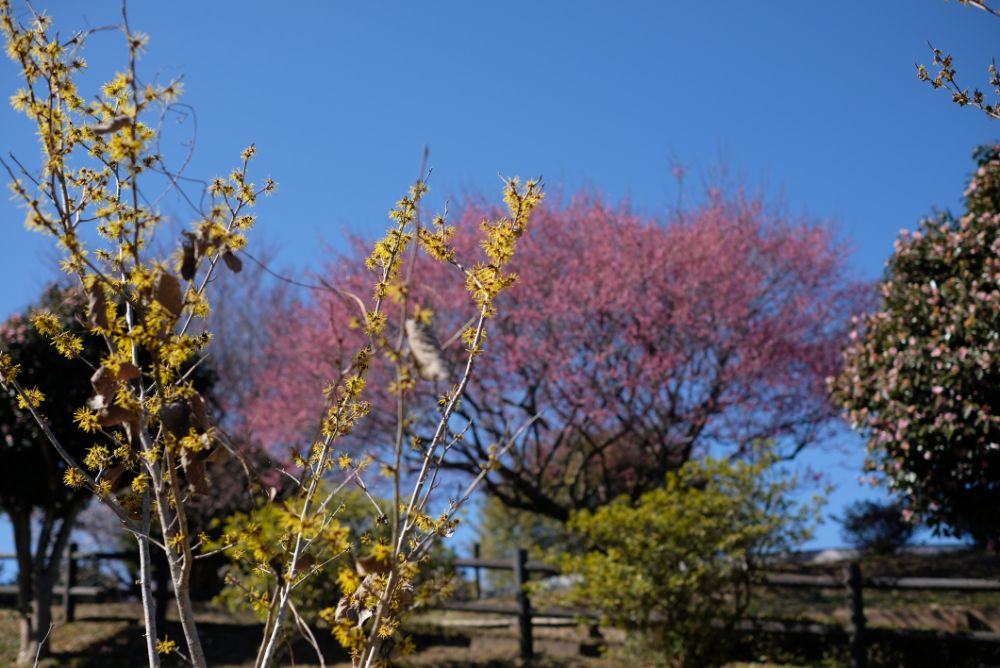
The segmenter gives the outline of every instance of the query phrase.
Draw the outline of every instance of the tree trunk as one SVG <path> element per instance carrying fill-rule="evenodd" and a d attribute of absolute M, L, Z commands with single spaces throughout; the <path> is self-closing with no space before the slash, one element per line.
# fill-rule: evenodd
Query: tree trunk
<path fill-rule="evenodd" d="M 178 556 L 171 552 L 167 552 L 168 563 L 174 588 L 174 595 L 179 618 L 188 648 L 192 665 L 196 668 L 203 668 L 207 666 L 195 620 L 194 611 L 190 596 L 190 580 L 189 571 L 185 569 Z"/>
<path fill-rule="evenodd" d="M 182 543 L 183 554 L 179 554 L 172 548 L 168 548 L 165 553 L 174 590 L 174 596 L 180 622 L 188 650 L 188 659 L 194 668 L 208 668 L 195 620 L 190 594 L 190 572 L 192 555 L 186 543 Z M 186 536 L 187 532 L 185 510 L 179 501 L 175 516 L 170 515 L 169 508 L 173 499 L 179 499 L 180 495 L 176 489 L 176 482 L 172 480 L 167 483 L 171 485 L 172 498 L 168 491 L 161 489 L 155 490 L 162 534 L 165 543 L 169 544 L 170 534 L 164 527 L 170 527 L 176 519 L 180 536 Z M 165 461 L 171 462 L 169 451 Z"/>
<path fill-rule="evenodd" d="M 30 510 L 10 512 L 10 518 L 14 528 L 18 568 L 18 586 L 19 642 L 17 665 L 32 666 L 38 657 L 45 657 L 48 652 L 48 637 L 52 623 L 53 588 L 59 573 L 60 563 L 82 502 L 76 502 L 64 511 L 59 528 L 55 531 L 56 523 L 60 521 L 53 510 L 46 510 L 38 537 L 38 546 L 32 544 Z"/>
<path fill-rule="evenodd" d="M 40 567 L 38 554 L 33 553 L 31 534 L 31 511 L 22 511 L 9 514 L 14 527 L 15 543 L 18 565 L 18 598 L 17 605 L 19 617 L 19 647 L 16 661 L 18 666 L 33 666 L 37 657 L 45 655 L 45 641 L 51 624 L 52 582 L 46 569 Z"/>
<path fill-rule="evenodd" d="M 26 619 L 22 616 L 20 642 L 17 663 L 22 666 L 33 666 L 37 657 L 44 656 L 48 653 L 48 636 L 52 622 L 52 595 L 53 583 L 45 574 L 36 579 L 30 617 Z"/>
<path fill-rule="evenodd" d="M 17 657 L 17 665 L 31 665 L 34 661 L 37 647 L 35 627 L 32 614 L 33 593 L 32 588 L 32 555 L 30 511 L 13 511 L 9 513 L 13 529 L 18 568 L 17 582 L 18 586 L 17 599 L 17 609 L 19 620 L 19 647 Z"/>

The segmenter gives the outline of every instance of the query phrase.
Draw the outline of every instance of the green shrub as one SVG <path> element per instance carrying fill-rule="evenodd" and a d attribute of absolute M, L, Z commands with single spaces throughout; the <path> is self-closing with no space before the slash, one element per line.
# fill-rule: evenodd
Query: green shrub
<path fill-rule="evenodd" d="M 665 486 L 642 495 L 636 503 L 623 497 L 593 512 L 574 513 L 568 525 L 591 547 L 585 554 L 564 556 L 563 568 L 582 577 L 568 595 L 570 603 L 598 609 L 607 621 L 631 631 L 632 646 L 659 666 L 709 666 L 724 662 L 733 625 L 745 610 L 762 562 L 807 538 L 820 498 L 807 507 L 789 500 L 789 493 L 796 485 L 795 478 L 780 475 L 769 453 L 754 461 L 703 460 L 690 462 L 667 476 Z"/>
<path fill-rule="evenodd" d="M 253 609 L 263 620 L 272 598 L 268 583 L 272 573 L 282 566 L 266 560 L 267 555 L 280 554 L 288 551 L 288 546 L 280 544 L 287 533 L 291 515 L 282 503 L 265 504 L 250 513 L 237 512 L 222 522 L 222 539 L 211 546 L 218 549 L 225 548 L 229 563 L 226 585 L 216 599 L 234 611 Z M 298 613 L 311 622 L 315 622 L 320 611 L 341 596 L 342 585 L 337 581 L 341 570 L 355 571 L 349 545 L 356 544 L 370 512 L 370 503 L 360 490 L 338 495 L 340 508 L 332 522 L 314 536 L 316 549 L 314 560 L 306 566 L 315 570 L 309 578 L 296 587 L 293 602 Z"/>
<path fill-rule="evenodd" d="M 910 542 L 916 527 L 915 523 L 905 520 L 902 507 L 896 503 L 882 503 L 870 501 L 858 501 L 847 508 L 842 521 L 842 535 L 846 541 L 861 551 L 874 554 L 892 554 Z"/>
<path fill-rule="evenodd" d="M 372 531 L 370 519 L 372 502 L 361 490 L 339 492 L 337 499 L 340 505 L 330 523 L 315 531 L 306 531 L 314 546 L 314 556 L 302 565 L 302 574 L 310 573 L 293 590 L 293 603 L 296 613 L 312 625 L 322 619 L 329 625 L 332 612 L 331 604 L 357 588 L 366 571 L 377 570 L 384 564 L 389 533 L 386 525 L 378 525 Z M 226 584 L 215 600 L 234 611 L 252 610 L 263 620 L 274 599 L 273 580 L 269 590 L 269 580 L 284 564 L 266 556 L 291 552 L 286 543 L 289 524 L 297 521 L 284 503 L 268 503 L 249 513 L 237 512 L 221 523 L 221 539 L 211 543 L 210 547 L 224 550 L 229 559 Z M 437 546 L 422 560 L 420 573 L 414 577 L 413 603 L 416 607 L 449 593 L 455 571 L 450 564 L 454 557 L 444 546 Z M 375 499 L 380 505 L 385 506 L 384 499 Z"/>

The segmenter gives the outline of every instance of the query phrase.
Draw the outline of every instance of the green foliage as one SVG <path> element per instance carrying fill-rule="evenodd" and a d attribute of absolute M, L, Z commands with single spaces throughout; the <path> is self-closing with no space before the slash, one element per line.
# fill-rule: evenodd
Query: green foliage
<path fill-rule="evenodd" d="M 815 506 L 797 505 L 787 497 L 797 483 L 793 477 L 782 477 L 774 466 L 774 457 L 766 452 L 755 461 L 704 460 L 687 462 L 679 471 L 668 474 L 665 486 L 645 494 L 635 503 L 623 497 L 595 511 L 575 513 L 568 524 L 591 548 L 585 554 L 564 556 L 563 569 L 581 576 L 569 595 L 570 603 L 598 609 L 611 622 L 632 631 L 633 641 L 657 664 L 672 666 L 710 666 L 724 661 L 733 625 L 748 604 L 751 586 L 757 579 L 759 565 L 769 557 L 786 550 L 808 537 Z"/>
<path fill-rule="evenodd" d="M 565 524 L 547 516 L 506 506 L 503 502 L 495 497 L 490 496 L 483 499 L 481 507 L 479 523 L 479 541 L 482 555 L 491 558 L 498 558 L 510 555 L 515 550 L 520 548 L 527 549 L 533 558 L 542 558 L 552 551 L 565 551 L 571 540 L 571 534 L 567 531 Z"/>
<path fill-rule="evenodd" d="M 480 509 L 478 540 L 483 558 L 507 559 L 518 549 L 527 549 L 531 559 L 542 559 L 572 551 L 577 541 L 564 523 L 545 515 L 508 507 L 497 497 L 485 496 Z M 512 575 L 509 571 L 489 570 L 484 573 L 491 589 L 506 588 L 512 581 Z"/>
<path fill-rule="evenodd" d="M 303 529 L 311 542 L 310 558 L 299 562 L 299 580 L 292 590 L 292 600 L 296 613 L 310 625 L 322 621 L 329 625 L 334 623 L 336 612 L 330 603 L 356 591 L 366 574 L 384 572 L 391 552 L 387 527 L 377 524 L 373 530 L 370 518 L 374 503 L 362 490 L 340 491 L 336 496 L 337 507 L 328 524 Z M 288 540 L 289 527 L 297 523 L 288 503 L 279 502 L 262 505 L 251 512 L 236 512 L 210 528 L 221 534 L 221 539 L 207 543 L 208 550 L 223 550 L 229 562 L 224 587 L 215 600 L 234 611 L 253 611 L 263 620 L 267 618 L 268 607 L 272 602 L 269 584 L 285 565 L 291 546 Z M 444 548 L 439 546 L 421 561 L 419 573 L 414 577 L 413 605 L 421 605 L 449 592 L 455 570 L 450 566 L 453 556 Z M 319 492 L 324 499 L 331 491 L 324 486 Z M 384 505 L 385 500 L 374 498 L 375 502 Z"/>
<path fill-rule="evenodd" d="M 1000 477 L 1000 338 L 1000 146 L 985 146 L 974 152 L 977 168 L 965 193 L 967 212 L 957 219 L 947 212 L 924 221 L 915 233 L 902 232 L 881 284 L 881 308 L 856 323 L 840 377 L 831 380 L 832 395 L 848 415 L 852 425 L 869 434 L 867 469 L 882 475 L 891 489 L 901 494 L 905 513 L 921 516 L 936 529 L 985 541 L 1000 538 Z"/>
<path fill-rule="evenodd" d="M 848 507 L 844 514 L 842 535 L 849 543 L 862 551 L 877 554 L 892 554 L 909 542 L 915 530 L 915 525 L 903 518 L 902 509 L 897 503 L 883 503 L 868 501 L 859 501 Z"/>
<path fill-rule="evenodd" d="M 269 582 L 273 580 L 275 570 L 280 571 L 280 564 L 274 563 L 276 555 L 287 554 L 288 508 L 279 503 L 268 503 L 248 513 L 236 512 L 221 522 L 223 540 L 209 544 L 209 549 L 225 549 L 230 562 L 225 585 L 217 600 L 233 610 L 255 610 L 263 620 L 267 613 Z M 349 549 L 349 544 L 356 544 L 363 534 L 368 542 L 371 537 L 363 532 L 365 525 L 370 523 L 371 503 L 360 490 L 338 494 L 339 509 L 330 523 L 322 532 L 316 532 L 313 557 L 301 567 L 316 570 L 294 590 L 293 602 L 300 615 L 311 622 L 316 620 L 320 611 L 342 595 L 337 573 L 345 567 L 353 572 L 354 566 Z"/>

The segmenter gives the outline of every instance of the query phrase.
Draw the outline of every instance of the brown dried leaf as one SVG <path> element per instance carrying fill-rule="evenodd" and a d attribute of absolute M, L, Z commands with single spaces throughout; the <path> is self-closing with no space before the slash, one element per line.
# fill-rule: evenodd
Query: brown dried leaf
<path fill-rule="evenodd" d="M 140 377 L 141 373 L 138 367 L 130 363 L 121 363 L 116 378 L 117 381 L 124 381 L 134 379 Z"/>
<path fill-rule="evenodd" d="M 353 626 L 358 624 L 359 618 L 359 605 L 352 603 L 350 596 L 343 596 L 339 601 L 335 613 L 335 620 L 338 622 L 347 622 Z"/>
<path fill-rule="evenodd" d="M 177 438 L 181 438 L 187 435 L 191 425 L 190 414 L 190 410 L 187 404 L 182 401 L 175 401 L 162 406 L 160 413 L 160 421 L 164 428 Z"/>
<path fill-rule="evenodd" d="M 374 556 L 370 556 L 356 560 L 356 570 L 360 575 L 365 576 L 373 573 L 383 575 L 387 573 L 389 569 L 387 563 L 383 560 L 381 560 Z"/>
<path fill-rule="evenodd" d="M 193 241 L 189 239 L 182 243 L 183 257 L 180 272 L 183 280 L 190 281 L 194 278 L 196 271 L 196 261 L 195 250 Z"/>
<path fill-rule="evenodd" d="M 94 410 L 100 410 L 111 404 L 118 384 L 115 373 L 109 368 L 105 366 L 101 366 L 91 377 L 90 381 L 94 390 L 94 395 L 89 399 L 87 403 L 90 408 Z"/>
<path fill-rule="evenodd" d="M 206 457 L 204 461 L 211 464 L 221 464 L 227 462 L 231 455 L 225 447 L 220 446 L 211 451 L 211 453 Z"/>
<path fill-rule="evenodd" d="M 112 467 L 105 473 L 104 478 L 106 480 L 110 483 L 112 489 L 116 489 L 118 482 L 125 470 L 124 466 L 119 463 Z"/>
<path fill-rule="evenodd" d="M 196 250 L 199 257 L 205 256 L 211 247 L 212 249 L 211 234 L 211 230 L 209 225 L 205 225 L 199 229 L 196 241 Z"/>
<path fill-rule="evenodd" d="M 155 279 L 153 287 L 153 298 L 171 313 L 176 316 L 179 316 L 183 307 L 183 295 L 180 283 L 173 275 L 167 272 L 161 272 Z"/>
<path fill-rule="evenodd" d="M 130 422 L 136 418 L 135 414 L 128 410 L 120 406 L 114 404 L 103 407 L 98 413 L 98 423 L 102 426 L 112 426 Z"/>
<path fill-rule="evenodd" d="M 198 459 L 186 450 L 181 450 L 181 463 L 185 471 L 188 483 L 189 490 L 194 494 L 198 494 L 207 495 L 209 491 L 208 483 L 205 474 L 205 467 L 204 462 Z"/>
<path fill-rule="evenodd" d="M 448 369 L 439 343 L 431 328 L 410 317 L 405 322 L 405 330 L 411 353 L 421 377 L 426 380 L 437 381 L 448 380 Z"/>
<path fill-rule="evenodd" d="M 195 393 L 188 401 L 191 411 L 191 419 L 192 425 L 200 432 L 206 432 L 210 427 L 207 402 L 199 393 Z"/>
<path fill-rule="evenodd" d="M 86 323 L 89 329 L 99 328 L 106 329 L 110 326 L 107 316 L 107 304 L 104 292 L 103 287 L 100 283 L 94 283 L 92 288 L 86 291 L 88 302 L 88 319 Z"/>
<path fill-rule="evenodd" d="M 97 135 L 104 135 L 116 132 L 127 126 L 131 121 L 130 117 L 126 115 L 119 115 L 99 124 L 92 126 L 92 131 Z"/>
<path fill-rule="evenodd" d="M 142 512 L 140 507 L 129 506 L 127 510 L 128 517 L 133 520 L 142 520 Z"/>
<path fill-rule="evenodd" d="M 234 273 L 239 273 L 242 269 L 242 262 L 232 251 L 227 249 L 222 255 L 222 258 L 227 267 Z"/>

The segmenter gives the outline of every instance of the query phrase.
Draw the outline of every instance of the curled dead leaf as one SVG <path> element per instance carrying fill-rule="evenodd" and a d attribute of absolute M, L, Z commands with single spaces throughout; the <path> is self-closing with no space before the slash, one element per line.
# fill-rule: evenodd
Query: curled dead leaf
<path fill-rule="evenodd" d="M 342 597 L 339 601 L 335 613 L 335 620 L 339 622 L 346 622 L 359 628 L 370 618 L 374 615 L 374 610 L 365 606 L 363 602 L 367 599 L 373 588 L 373 575 L 367 575 L 352 595 Z"/>
<path fill-rule="evenodd" d="M 240 273 L 243 267 L 242 262 L 232 251 L 227 249 L 222 255 L 222 258 L 227 267 L 234 273 Z"/>
<path fill-rule="evenodd" d="M 130 117 L 126 115 L 119 115 L 98 124 L 92 126 L 92 131 L 97 135 L 104 135 L 116 132 L 127 126 L 131 121 Z"/>
<path fill-rule="evenodd" d="M 388 564 L 383 560 L 381 560 L 374 556 L 370 556 L 356 560 L 356 570 L 360 575 L 365 576 L 372 574 L 384 575 L 389 572 Z"/>
<path fill-rule="evenodd" d="M 300 573 L 307 572 L 316 564 L 316 557 L 310 553 L 305 553 L 298 559 L 297 568 Z"/>
<path fill-rule="evenodd" d="M 190 410 L 187 404 L 182 401 L 176 401 L 163 405 L 160 410 L 160 419 L 161 423 L 165 429 L 178 439 L 186 436 L 191 426 Z"/>
<path fill-rule="evenodd" d="M 228 450 L 224 447 L 220 446 L 212 450 L 209 455 L 205 458 L 205 462 L 211 464 L 218 464 L 225 463 L 231 456 Z"/>
<path fill-rule="evenodd" d="M 113 404 L 102 407 L 98 412 L 98 423 L 102 426 L 112 426 L 131 422 L 135 420 L 137 416 L 132 412 L 127 409 L 117 405 Z"/>
<path fill-rule="evenodd" d="M 183 307 L 183 295 L 180 283 L 173 275 L 168 272 L 161 272 L 157 276 L 153 284 L 153 299 L 159 303 L 168 311 L 175 316 L 179 316 Z"/>
<path fill-rule="evenodd" d="M 192 425 L 200 432 L 206 432 L 210 427 L 207 403 L 200 393 L 194 393 L 188 400 L 191 411 L 191 419 Z"/>
<path fill-rule="evenodd" d="M 442 353 L 441 346 L 433 332 L 428 326 L 412 318 L 407 318 L 404 326 L 410 351 L 422 379 L 434 381 L 445 381 L 448 377 L 448 369 Z"/>
<path fill-rule="evenodd" d="M 359 621 L 359 606 L 351 602 L 351 597 L 347 596 L 343 596 L 339 601 L 335 613 L 335 620 L 338 622 L 346 622 L 353 626 L 357 625 Z"/>
<path fill-rule="evenodd" d="M 196 271 L 196 260 L 194 244 L 192 240 L 188 239 L 182 243 L 182 250 L 183 256 L 180 271 L 182 279 L 186 281 L 190 281 L 194 278 Z"/>
<path fill-rule="evenodd" d="M 103 287 L 100 283 L 95 283 L 86 293 L 88 300 L 88 317 L 86 324 L 89 329 L 101 328 L 102 329 L 108 329 L 109 323 L 107 316 L 107 304 Z"/>
<path fill-rule="evenodd" d="M 130 519 L 135 520 L 142 520 L 142 514 L 141 507 L 132 505 L 131 505 L 126 508 L 127 515 Z"/>
<path fill-rule="evenodd" d="M 188 487 L 192 494 L 208 495 L 209 490 L 208 482 L 205 473 L 205 463 L 186 450 L 181 449 L 181 464 L 184 469 L 188 484 Z"/>
<path fill-rule="evenodd" d="M 127 362 L 119 364 L 119 369 L 115 379 L 118 381 L 124 381 L 138 378 L 141 374 L 140 369 L 135 365 Z"/>
<path fill-rule="evenodd" d="M 90 381 L 94 390 L 95 396 L 101 396 L 108 397 L 113 396 L 117 384 L 116 375 L 108 366 L 101 366 L 91 376 Z M 110 401 L 105 402 L 110 404 Z"/>
<path fill-rule="evenodd" d="M 117 489 L 118 485 L 118 482 L 125 470 L 124 466 L 120 463 L 105 471 L 103 478 L 108 481 L 112 489 Z"/>

